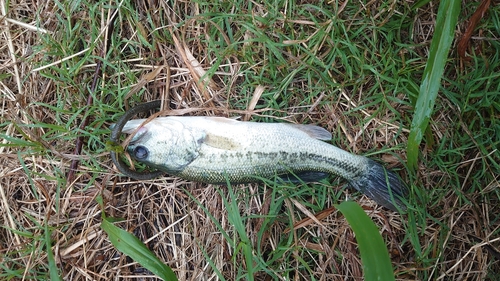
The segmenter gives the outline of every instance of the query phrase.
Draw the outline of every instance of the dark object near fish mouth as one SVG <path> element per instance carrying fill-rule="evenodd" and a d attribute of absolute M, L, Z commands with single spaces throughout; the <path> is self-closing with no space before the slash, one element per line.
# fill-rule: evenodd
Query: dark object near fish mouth
<path fill-rule="evenodd" d="M 125 124 L 137 114 L 147 112 L 151 110 L 156 109 L 161 107 L 161 101 L 159 100 L 140 104 L 132 108 L 128 111 L 118 120 L 113 128 L 111 133 L 110 140 L 114 143 L 118 143 L 121 134 Z M 138 172 L 130 169 L 119 157 L 119 153 L 112 151 L 110 153 L 113 162 L 119 171 L 125 175 L 129 177 L 133 178 L 137 180 L 150 180 L 159 177 L 165 173 L 161 171 L 145 172 Z M 147 156 L 147 150 L 142 152 L 146 152 L 146 158 Z"/>

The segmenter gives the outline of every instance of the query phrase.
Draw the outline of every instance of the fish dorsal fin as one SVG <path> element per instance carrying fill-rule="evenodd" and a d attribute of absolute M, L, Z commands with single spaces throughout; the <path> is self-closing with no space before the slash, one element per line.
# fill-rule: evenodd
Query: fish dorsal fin
<path fill-rule="evenodd" d="M 227 137 L 222 136 L 211 133 L 208 133 L 204 139 L 203 142 L 205 144 L 212 147 L 225 150 L 237 150 L 241 147 L 240 143 L 237 142 Z"/>
<path fill-rule="evenodd" d="M 321 140 L 327 141 L 332 139 L 332 135 L 330 132 L 323 128 L 318 126 L 306 124 L 286 124 L 304 132 L 310 136 L 310 137 Z"/>

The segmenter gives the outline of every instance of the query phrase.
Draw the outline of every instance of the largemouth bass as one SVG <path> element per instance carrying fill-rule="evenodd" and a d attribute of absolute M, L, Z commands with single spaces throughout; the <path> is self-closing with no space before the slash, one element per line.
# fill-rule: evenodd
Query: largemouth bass
<path fill-rule="evenodd" d="M 331 140 L 332 136 L 328 131 L 318 126 L 275 123 L 244 122 L 220 117 L 189 117 L 170 116 L 156 118 L 143 125 L 145 119 L 129 120 L 123 127 L 123 132 L 130 134 L 138 129 L 127 148 L 128 152 L 138 161 L 172 175 L 188 180 L 216 184 L 257 182 L 261 178 L 281 177 L 287 179 L 296 176 L 310 182 L 312 177 L 327 174 L 334 174 L 345 178 L 352 186 L 380 204 L 392 210 L 406 209 L 400 198 L 405 198 L 406 191 L 396 174 L 386 169 L 380 164 L 366 157 L 352 154 L 325 142 Z"/>

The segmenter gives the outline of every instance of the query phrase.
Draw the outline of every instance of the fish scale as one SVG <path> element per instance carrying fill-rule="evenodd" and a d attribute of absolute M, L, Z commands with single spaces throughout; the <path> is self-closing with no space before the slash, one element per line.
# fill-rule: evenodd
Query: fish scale
<path fill-rule="evenodd" d="M 241 153 L 230 153 L 218 156 L 212 155 L 208 157 L 206 162 L 194 162 L 186 167 L 183 171 L 174 175 L 190 180 L 201 182 L 219 184 L 224 183 L 228 180 L 232 183 L 244 183 L 255 182 L 258 178 L 269 178 L 280 175 L 294 173 L 299 174 L 303 172 L 321 172 L 339 174 L 338 170 L 343 172 L 341 176 L 345 177 L 354 178 L 360 174 L 360 169 L 349 163 L 343 163 L 335 159 L 309 153 L 294 153 L 290 154 L 284 151 L 275 153 L 263 153 L 259 152 L 243 154 Z M 328 169 L 329 164 L 339 168 L 335 171 L 332 169 Z M 222 167 L 216 164 L 224 161 L 225 165 Z M 245 161 L 245 163 L 251 163 L 251 165 L 241 165 L 241 161 Z M 276 163 L 275 159 L 280 159 L 283 161 Z M 319 163 L 329 163 L 322 165 Z M 213 168 L 206 168 L 210 166 Z"/>

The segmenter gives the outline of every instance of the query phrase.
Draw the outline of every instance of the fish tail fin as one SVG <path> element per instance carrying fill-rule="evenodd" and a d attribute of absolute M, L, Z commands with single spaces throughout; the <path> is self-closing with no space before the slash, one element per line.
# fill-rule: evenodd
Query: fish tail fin
<path fill-rule="evenodd" d="M 402 210 L 402 211 L 406 210 L 406 206 L 403 200 L 408 194 L 406 187 L 400 180 L 397 175 L 380 164 L 372 160 L 367 158 L 368 162 L 365 171 L 359 176 L 349 182 L 353 187 L 360 191 L 379 204 L 394 211 Z"/>

